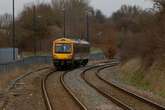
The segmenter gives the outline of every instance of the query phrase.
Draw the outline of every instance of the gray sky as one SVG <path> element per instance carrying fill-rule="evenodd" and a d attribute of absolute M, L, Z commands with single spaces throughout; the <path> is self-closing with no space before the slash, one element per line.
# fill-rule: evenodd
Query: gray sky
<path fill-rule="evenodd" d="M 121 6 L 122 5 L 126 4 L 129 5 L 136 5 L 142 7 L 143 9 L 147 8 L 151 8 L 153 6 L 153 2 L 152 4 L 151 0 L 92 0 L 91 5 L 96 9 L 101 9 L 103 13 L 107 15 L 107 16 L 111 15 L 114 11 L 118 10 Z"/>
<path fill-rule="evenodd" d="M 151 8 L 152 6 L 152 2 L 149 2 L 152 0 L 91 0 L 90 4 L 96 9 L 101 9 L 104 14 L 108 16 L 112 14 L 115 11 L 121 7 L 121 5 L 126 4 L 133 5 L 137 5 L 144 8 Z M 11 13 L 12 11 L 12 0 L 0 0 L 0 14 L 7 13 Z M 33 1 L 38 1 L 36 0 L 15 0 L 16 12 L 17 14 L 20 13 L 24 6 L 24 5 Z M 38 0 L 41 1 L 46 1 L 44 2 L 49 1 L 49 2 L 52 0 Z"/>

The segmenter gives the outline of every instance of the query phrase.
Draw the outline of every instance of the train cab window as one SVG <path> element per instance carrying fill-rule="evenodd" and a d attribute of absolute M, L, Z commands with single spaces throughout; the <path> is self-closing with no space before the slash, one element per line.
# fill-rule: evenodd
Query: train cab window
<path fill-rule="evenodd" d="M 55 47 L 55 52 L 58 53 L 71 53 L 72 52 L 72 48 L 71 44 L 56 44 Z"/>

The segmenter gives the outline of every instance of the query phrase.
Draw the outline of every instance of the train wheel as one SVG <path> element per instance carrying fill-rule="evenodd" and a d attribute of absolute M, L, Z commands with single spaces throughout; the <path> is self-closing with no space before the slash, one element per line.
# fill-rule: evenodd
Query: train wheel
<path fill-rule="evenodd" d="M 77 68 L 81 65 L 79 60 L 75 60 L 77 61 L 74 61 L 74 67 Z"/>
<path fill-rule="evenodd" d="M 88 64 L 88 60 L 83 60 L 82 62 L 82 66 L 86 66 Z"/>

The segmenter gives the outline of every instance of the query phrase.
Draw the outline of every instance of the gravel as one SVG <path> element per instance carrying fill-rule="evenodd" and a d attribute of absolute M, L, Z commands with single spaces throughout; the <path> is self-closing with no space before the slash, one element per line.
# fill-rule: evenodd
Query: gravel
<path fill-rule="evenodd" d="M 114 104 L 109 100 L 100 94 L 94 89 L 89 86 L 81 77 L 81 72 L 86 68 L 80 68 L 82 69 L 77 69 L 73 71 L 68 73 L 65 77 L 65 81 L 71 89 L 87 107 L 89 110 L 121 110 L 115 106 L 115 109 L 114 108 Z"/>

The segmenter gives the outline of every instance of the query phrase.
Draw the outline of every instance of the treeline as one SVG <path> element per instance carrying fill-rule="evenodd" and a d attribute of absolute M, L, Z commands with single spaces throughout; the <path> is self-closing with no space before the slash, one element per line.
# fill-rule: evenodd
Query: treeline
<path fill-rule="evenodd" d="M 150 9 L 144 10 L 137 6 L 128 6 L 124 5 L 110 17 L 109 21 L 112 27 L 116 30 L 117 36 L 117 44 L 119 48 L 119 53 L 121 57 L 122 61 L 126 61 L 132 58 L 138 57 L 142 59 L 144 63 L 144 66 L 147 67 L 151 66 L 155 61 L 159 61 L 162 62 L 165 58 L 165 21 L 164 23 L 165 15 L 165 1 L 163 0 L 153 0 L 154 4 L 152 9 Z"/>
<path fill-rule="evenodd" d="M 24 9 L 17 19 L 17 32 L 15 32 L 20 34 L 17 34 L 17 42 L 18 48 L 21 48 L 26 51 L 30 51 L 34 48 L 36 47 L 38 52 L 39 51 L 50 51 L 51 41 L 51 40 L 61 36 L 57 33 L 63 33 L 64 27 L 64 21 L 65 23 L 66 33 L 71 33 L 80 34 L 81 27 L 79 25 L 84 23 L 82 23 L 84 19 L 82 18 L 84 13 L 87 8 L 88 10 L 88 3 L 84 0 L 69 0 L 62 2 L 60 1 L 62 0 L 52 0 L 52 4 L 41 3 L 35 4 L 31 4 L 31 5 L 24 8 Z M 64 13 L 65 15 L 65 21 L 64 18 Z M 31 44 L 33 45 L 28 45 Z"/>
<path fill-rule="evenodd" d="M 94 45 L 103 48 L 107 54 L 108 55 L 107 51 L 109 50 L 109 46 L 103 44 L 109 44 L 109 41 L 113 41 L 114 40 L 109 40 L 111 32 L 110 33 L 109 28 L 112 28 L 107 21 L 107 19 L 102 13 L 100 10 L 95 10 L 91 7 L 89 5 L 89 1 L 87 0 L 63 0 L 65 1 L 57 0 L 52 0 L 51 4 L 41 3 L 32 3 L 25 6 L 23 10 L 16 18 L 15 25 L 16 23 L 16 47 L 21 51 L 34 51 L 35 49 L 38 51 L 50 51 L 50 48 L 52 39 L 54 39 L 58 37 L 63 37 L 59 33 L 63 34 L 64 30 L 64 21 L 65 25 L 66 33 L 70 33 L 75 35 L 77 37 L 84 39 L 86 39 L 87 35 L 87 16 L 88 14 L 90 37 L 90 42 Z M 0 47 L 12 47 L 12 16 L 6 14 L 1 16 L 0 19 Z M 64 19 L 64 13 L 65 15 L 65 21 Z M 112 44 L 111 47 L 112 49 Z"/>
<path fill-rule="evenodd" d="M 16 47 L 23 51 L 33 51 L 36 46 L 38 52 L 39 51 L 46 51 L 44 50 L 50 51 L 51 40 L 56 38 L 57 37 L 62 37 L 57 33 L 63 33 L 64 27 L 64 12 L 65 14 L 65 21 L 66 33 L 73 33 L 78 36 L 82 36 L 85 31 L 85 15 L 87 10 L 90 10 L 90 7 L 88 5 L 88 1 L 84 0 L 69 0 L 62 2 L 60 1 L 62 0 L 52 0 L 52 4 L 42 3 L 33 3 L 26 5 L 21 13 L 17 16 L 15 21 L 16 27 Z M 6 14 L 0 16 L 0 47 L 12 47 L 12 15 Z"/>
<path fill-rule="evenodd" d="M 165 17 L 165 4 L 164 0 L 153 0 L 154 4 L 152 9 L 143 10 L 143 9 L 137 6 L 128 6 L 124 5 L 117 11 L 113 13 L 111 17 L 107 17 L 99 10 L 95 10 L 89 6 L 89 0 L 67 0 L 63 2 L 60 0 L 52 0 L 52 3 L 50 4 L 43 3 L 33 4 L 26 6 L 16 19 L 16 46 L 22 51 L 33 51 L 36 46 L 37 51 L 50 51 L 51 40 L 62 36 L 57 33 L 63 33 L 64 27 L 64 12 L 65 14 L 65 21 L 66 33 L 70 33 L 74 34 L 78 37 L 86 39 L 87 33 L 87 28 L 86 30 L 87 22 L 87 13 L 89 17 L 90 37 L 90 41 L 93 46 L 100 47 L 102 48 L 108 57 L 112 57 L 116 54 L 120 55 L 122 61 L 126 61 L 132 58 L 137 57 L 142 58 L 145 63 L 145 66 L 151 66 L 155 60 L 161 60 L 165 58 L 165 25 L 164 21 Z M 12 41 L 12 16 L 7 14 L 0 16 L 0 47 L 11 47 Z"/>

